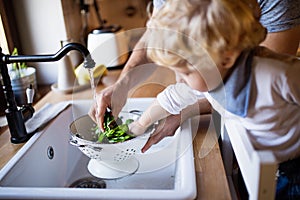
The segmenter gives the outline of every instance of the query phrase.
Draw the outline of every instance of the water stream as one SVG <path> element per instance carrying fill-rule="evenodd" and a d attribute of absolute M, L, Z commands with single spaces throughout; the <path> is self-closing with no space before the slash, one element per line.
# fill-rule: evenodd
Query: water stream
<path fill-rule="evenodd" d="M 96 87 L 94 78 L 93 73 L 93 68 L 87 68 L 90 80 L 91 88 L 93 96 L 94 102 L 95 100 L 96 112 L 96 116 L 97 116 L 98 116 L 98 105 L 97 98 Z M 99 119 L 100 118 L 96 117 L 97 122 L 98 125 L 101 123 L 98 121 Z"/>

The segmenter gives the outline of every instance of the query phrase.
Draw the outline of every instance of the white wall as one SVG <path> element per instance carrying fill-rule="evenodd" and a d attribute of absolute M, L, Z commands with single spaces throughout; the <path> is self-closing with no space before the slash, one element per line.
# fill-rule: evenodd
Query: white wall
<path fill-rule="evenodd" d="M 61 48 L 60 41 L 69 39 L 67 36 L 61 0 L 13 0 L 14 10 L 16 15 L 16 19 L 23 51 L 21 53 L 30 55 L 35 54 L 54 54 Z M 118 24 L 127 30 L 144 26 L 147 18 L 146 7 L 146 0 L 133 0 L 129 1 L 119 0 L 98 0 L 98 4 L 103 18 L 107 20 L 109 24 Z M 37 68 L 37 78 L 38 84 L 51 84 L 57 82 L 57 75 L 59 62 L 53 62 L 51 63 L 28 63 Z M 99 25 L 95 17 L 95 13 L 91 12 L 94 10 L 91 6 L 90 9 L 88 24 L 92 27 L 98 27 Z M 135 6 L 137 12 L 134 16 L 130 17 L 126 15 L 126 8 L 130 5 Z M 67 0 L 71 1 L 71 5 L 76 3 L 79 7 L 79 0 Z M 80 15 L 79 11 L 73 11 L 73 5 L 68 12 L 76 12 Z M 72 20 L 71 24 L 77 22 Z M 71 17 L 71 20 L 76 19 Z"/>
<path fill-rule="evenodd" d="M 16 14 L 16 19 L 23 50 L 23 54 L 53 54 L 57 52 L 60 48 L 60 41 L 67 39 L 63 15 L 62 8 L 60 0 L 13 0 L 14 9 Z M 49 84 L 57 82 L 57 70 L 58 62 L 53 62 L 51 63 L 31 63 L 32 66 L 36 67 L 37 71 L 37 78 L 38 84 Z"/>

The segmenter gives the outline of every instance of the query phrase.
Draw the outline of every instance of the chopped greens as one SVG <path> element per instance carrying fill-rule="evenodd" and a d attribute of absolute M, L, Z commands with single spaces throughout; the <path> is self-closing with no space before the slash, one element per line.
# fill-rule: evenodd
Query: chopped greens
<path fill-rule="evenodd" d="M 98 136 L 98 142 L 102 142 L 106 139 L 107 139 L 109 143 L 114 143 L 123 142 L 130 139 L 134 138 L 135 136 L 128 134 L 129 130 L 128 125 L 134 121 L 133 119 L 128 119 L 123 123 L 121 118 L 118 118 L 116 121 L 111 113 L 112 112 L 106 112 L 104 118 L 104 127 L 105 131 L 103 132 L 101 132 L 98 126 L 96 127 L 95 128 L 95 132 Z"/>

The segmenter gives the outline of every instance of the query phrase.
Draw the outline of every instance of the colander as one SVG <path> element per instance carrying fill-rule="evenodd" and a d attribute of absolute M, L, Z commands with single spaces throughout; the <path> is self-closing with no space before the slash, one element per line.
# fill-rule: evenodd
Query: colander
<path fill-rule="evenodd" d="M 150 128 L 142 135 L 123 142 L 117 143 L 109 143 L 104 141 L 101 143 L 98 142 L 98 136 L 93 129 L 98 125 L 87 115 L 85 115 L 80 117 L 71 123 L 70 128 L 71 135 L 70 144 L 74 145 L 80 149 L 82 153 L 91 158 L 88 165 L 89 172 L 93 175 L 99 178 L 107 179 L 111 179 L 120 178 L 136 172 L 139 166 L 139 161 L 133 156 L 137 153 L 140 152 L 141 148 L 145 145 L 151 133 L 154 131 L 154 127 Z M 135 112 L 121 112 L 119 116 L 123 121 L 130 119 L 137 120 L 140 115 Z"/>

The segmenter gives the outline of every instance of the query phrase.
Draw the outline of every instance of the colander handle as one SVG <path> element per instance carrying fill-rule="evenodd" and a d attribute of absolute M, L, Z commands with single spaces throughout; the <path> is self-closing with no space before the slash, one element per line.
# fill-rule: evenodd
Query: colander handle
<path fill-rule="evenodd" d="M 78 142 L 78 141 L 72 138 L 69 140 L 69 142 L 70 144 L 77 147 L 85 147 L 88 145 L 80 144 Z"/>
<path fill-rule="evenodd" d="M 95 151 L 100 151 L 104 148 L 100 147 L 97 147 L 86 144 L 82 144 L 78 143 L 78 141 L 74 139 L 70 139 L 69 143 L 74 146 L 77 147 L 81 148 L 86 147 L 87 147 L 94 150 Z"/>

